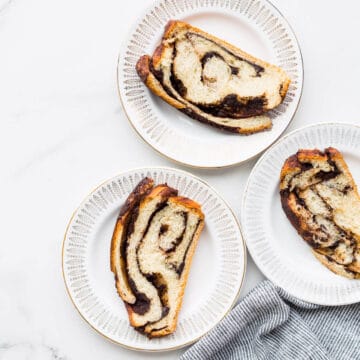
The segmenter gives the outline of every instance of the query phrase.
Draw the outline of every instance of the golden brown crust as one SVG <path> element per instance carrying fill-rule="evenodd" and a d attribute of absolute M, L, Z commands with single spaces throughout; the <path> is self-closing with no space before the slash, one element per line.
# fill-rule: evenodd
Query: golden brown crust
<path fill-rule="evenodd" d="M 247 135 L 249 135 L 266 130 L 270 130 L 272 128 L 272 124 L 271 122 L 267 125 L 264 124 L 256 127 L 255 127 L 252 129 L 243 128 L 239 127 L 237 132 L 240 134 Z"/>
<path fill-rule="evenodd" d="M 285 177 L 287 175 L 296 173 L 301 170 L 301 162 L 322 161 L 326 161 L 327 159 L 326 155 L 317 149 L 301 149 L 295 154 L 289 157 L 285 162 L 281 170 L 280 177 L 281 182 Z"/>
<path fill-rule="evenodd" d="M 297 154 L 290 156 L 285 162 L 281 170 L 280 177 L 280 181 L 282 182 L 284 178 L 288 175 L 299 172 L 301 169 L 301 167 L 297 157 Z"/>
<path fill-rule="evenodd" d="M 140 205 L 140 209 L 142 206 L 143 208 L 146 203 L 159 196 L 164 199 L 168 199 L 171 196 L 176 196 L 177 192 L 178 191 L 170 187 L 166 184 L 161 184 L 156 186 L 148 193 L 148 194 L 144 200 Z"/>
<path fill-rule="evenodd" d="M 162 42 L 159 46 L 157 46 L 155 50 L 151 59 L 153 66 L 156 68 L 161 61 L 162 60 L 163 52 L 165 48 Z M 165 39 L 165 36 L 162 38 Z"/>
<path fill-rule="evenodd" d="M 146 83 L 150 72 L 149 68 L 150 64 L 150 58 L 148 55 L 144 55 L 140 57 L 136 64 L 136 70 L 139 76 L 144 83 Z"/>
<path fill-rule="evenodd" d="M 201 210 L 201 206 L 196 202 L 195 201 L 185 197 L 180 196 L 176 196 L 171 198 L 170 201 L 181 205 L 187 208 L 195 213 L 200 217 L 198 218 L 204 219 L 204 215 L 202 211 Z"/>

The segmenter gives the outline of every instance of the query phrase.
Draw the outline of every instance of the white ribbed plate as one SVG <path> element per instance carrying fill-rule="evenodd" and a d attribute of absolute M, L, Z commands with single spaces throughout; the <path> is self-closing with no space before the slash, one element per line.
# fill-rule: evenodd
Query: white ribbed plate
<path fill-rule="evenodd" d="M 246 258 L 245 247 L 236 218 L 222 198 L 204 182 L 190 174 L 179 170 L 163 168 L 143 168 L 123 173 L 105 182 L 85 198 L 74 214 L 68 226 L 63 245 L 63 268 L 64 278 L 68 292 L 75 306 L 85 320 L 98 332 L 116 343 L 136 350 L 159 351 L 179 348 L 195 341 L 217 324 L 231 308 L 238 296 L 245 272 Z M 156 184 L 165 183 L 179 190 L 179 194 L 193 199 L 201 204 L 205 217 L 205 225 L 194 256 L 176 332 L 164 338 L 150 340 L 136 331 L 129 325 L 127 313 L 122 301 L 116 292 L 113 274 L 110 270 L 109 257 L 111 237 L 119 210 L 127 197 L 139 181 L 147 176 L 153 178 Z"/>
<path fill-rule="evenodd" d="M 300 299 L 313 303 L 325 305 L 337 305 L 354 303 L 360 301 L 360 280 L 350 280 L 334 274 L 319 262 L 312 253 L 310 248 L 291 225 L 283 211 L 281 205 L 279 191 L 279 181 L 280 171 L 285 159 L 294 154 L 300 149 L 310 149 L 317 148 L 321 150 L 330 146 L 334 147 L 341 151 L 348 165 L 356 183 L 360 186 L 360 127 L 354 125 L 325 123 L 306 127 L 295 131 L 282 138 L 275 144 L 260 158 L 250 175 L 244 195 L 241 219 L 243 235 L 252 257 L 265 276 L 291 294 Z"/>
<path fill-rule="evenodd" d="M 121 50 L 118 63 L 118 89 L 126 115 L 137 133 L 153 148 L 170 159 L 190 166 L 211 168 L 229 166 L 243 162 L 255 156 L 272 144 L 284 131 L 295 114 L 301 94 L 303 81 L 303 72 L 302 59 L 298 43 L 288 23 L 275 7 L 265 0 L 157 0 L 144 13 L 135 24 Z M 152 94 L 141 82 L 135 70 L 135 64 L 142 54 L 152 54 L 162 35 L 165 24 L 171 19 L 183 20 L 223 39 L 262 59 L 281 66 L 293 80 L 288 93 L 282 104 L 269 114 L 273 119 L 273 126 L 271 130 L 248 136 L 239 135 L 220 131 L 190 118 L 183 114 Z"/>

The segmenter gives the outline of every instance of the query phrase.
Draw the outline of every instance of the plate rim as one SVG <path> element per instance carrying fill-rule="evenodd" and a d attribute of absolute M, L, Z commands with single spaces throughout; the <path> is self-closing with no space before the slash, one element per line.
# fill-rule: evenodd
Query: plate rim
<path fill-rule="evenodd" d="M 286 140 L 290 137 L 307 129 L 311 128 L 333 126 L 345 126 L 354 127 L 360 130 L 360 125 L 352 123 L 346 122 L 343 123 L 339 122 L 329 122 L 326 121 L 308 125 L 295 129 L 283 136 L 270 146 L 260 157 L 252 169 L 246 182 L 241 202 L 241 208 L 240 221 L 242 233 L 243 238 L 246 244 L 246 247 L 249 252 L 252 259 L 257 267 L 261 272 L 264 276 L 276 285 L 289 294 L 302 301 L 313 304 L 324 306 L 340 306 L 353 304 L 359 302 L 359 300 L 355 301 L 345 301 L 333 303 L 325 302 L 314 301 L 310 301 L 305 297 L 299 296 L 295 296 L 288 291 L 282 288 L 278 283 L 276 279 L 271 275 L 270 277 L 268 274 L 260 265 L 257 259 L 253 256 L 253 252 L 248 245 L 248 242 L 243 229 L 245 208 L 245 202 L 248 194 L 250 182 L 253 175 L 255 171 L 260 165 L 266 155 L 274 148 L 279 144 Z"/>
<path fill-rule="evenodd" d="M 117 91 L 124 114 L 132 128 L 144 143 L 146 144 L 159 155 L 164 158 L 171 161 L 176 164 L 186 166 L 195 169 L 206 169 L 210 170 L 231 168 L 245 163 L 252 160 L 266 151 L 281 138 L 292 122 L 298 110 L 302 97 L 304 85 L 305 74 L 304 67 L 304 62 L 302 52 L 299 41 L 293 28 L 281 11 L 269 0 L 262 0 L 269 4 L 277 12 L 279 16 L 286 24 L 289 28 L 299 51 L 301 72 L 301 87 L 299 95 L 293 114 L 287 124 L 277 137 L 274 138 L 269 145 L 255 154 L 243 160 L 224 165 L 206 166 L 195 165 L 174 158 L 168 155 L 156 148 L 142 136 L 133 123 L 126 109 L 125 102 L 121 95 L 120 86 L 120 61 L 127 43 L 128 43 L 134 30 L 139 22 L 147 13 L 151 9 L 164 0 L 156 0 L 152 4 L 145 6 L 141 13 L 136 17 L 134 21 L 122 42 L 117 58 L 116 73 L 116 83 Z M 243 137 L 247 135 L 239 135 Z"/>
<path fill-rule="evenodd" d="M 65 232 L 63 237 L 61 249 L 61 260 L 62 276 L 65 286 L 66 292 L 71 302 L 81 317 L 93 330 L 107 340 L 117 345 L 119 345 L 129 350 L 137 351 L 147 353 L 159 353 L 177 350 L 190 345 L 196 342 L 205 336 L 227 316 L 236 304 L 238 300 L 243 287 L 247 269 L 247 248 L 241 227 L 241 223 L 232 208 L 224 198 L 219 193 L 219 192 L 206 181 L 199 177 L 187 171 L 165 166 L 145 166 L 132 168 L 122 171 L 106 179 L 86 193 L 79 205 L 74 210 L 67 224 Z M 242 271 L 242 276 L 236 293 L 232 302 L 227 310 L 221 318 L 207 331 L 203 334 L 188 342 L 179 345 L 161 349 L 147 349 L 131 346 L 113 339 L 103 333 L 89 322 L 76 304 L 72 296 L 66 280 L 64 260 L 65 246 L 67 235 L 73 220 L 78 211 L 88 198 L 106 183 L 110 180 L 134 171 L 140 171 L 145 169 L 150 170 L 163 170 L 179 172 L 187 176 L 189 175 L 209 188 L 223 201 L 225 206 L 228 208 L 234 219 L 237 227 L 239 231 L 243 249 L 243 257 L 244 263 Z"/>

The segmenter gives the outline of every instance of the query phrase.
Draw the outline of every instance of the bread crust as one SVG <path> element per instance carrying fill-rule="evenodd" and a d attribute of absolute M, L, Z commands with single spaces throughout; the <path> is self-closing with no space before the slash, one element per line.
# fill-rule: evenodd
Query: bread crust
<path fill-rule="evenodd" d="M 334 273 L 352 279 L 360 278 L 360 266 L 358 254 L 360 250 L 360 234 L 355 226 L 348 227 L 338 220 L 337 215 L 347 210 L 341 208 L 339 201 L 333 205 L 332 196 L 348 196 L 360 205 L 360 197 L 355 183 L 342 155 L 337 149 L 330 147 L 323 152 L 317 149 L 305 150 L 300 150 L 285 161 L 280 174 L 280 191 L 282 208 L 291 223 L 300 235 L 313 249 L 313 253 L 319 261 Z M 315 212 L 311 209 L 316 200 L 323 208 L 317 207 Z M 305 192 L 311 189 L 313 197 L 308 199 Z M 360 213 L 358 218 L 353 220 L 360 223 Z M 352 259 L 352 263 L 348 261 L 346 256 Z M 349 257 L 351 249 L 353 258 Z"/>
<path fill-rule="evenodd" d="M 151 58 L 147 55 L 143 55 L 139 60 L 136 65 L 136 69 L 140 77 L 147 87 L 155 94 L 164 100 L 169 104 L 174 107 L 180 110 L 186 108 L 186 106 L 180 102 L 168 95 L 159 82 L 150 70 L 150 66 Z"/>
<path fill-rule="evenodd" d="M 241 116 L 241 109 L 237 110 L 238 116 L 233 118 L 220 118 L 204 111 L 194 104 L 184 99 L 181 101 L 170 95 L 156 76 L 156 72 L 164 58 L 169 39 L 177 32 L 181 30 L 187 30 L 200 35 L 208 39 L 232 52 L 246 61 L 260 67 L 266 68 L 283 75 L 284 71 L 277 67 L 252 56 L 224 41 L 184 22 L 172 20 L 166 25 L 161 44 L 157 47 L 152 56 L 144 55 L 139 59 L 136 65 L 136 69 L 141 79 L 150 90 L 169 104 L 180 111 L 196 120 L 220 129 L 236 133 L 248 135 L 261 131 L 271 129 L 272 125 L 271 119 L 267 116 L 262 114 L 269 109 L 258 110 L 256 107 L 252 108 L 245 106 L 243 116 Z M 279 92 L 282 101 L 286 94 L 291 81 L 287 76 L 280 87 Z M 242 101 L 249 101 L 245 97 Z"/>
<path fill-rule="evenodd" d="M 340 265 L 328 258 L 324 255 L 319 253 L 319 252 L 312 250 L 312 252 L 317 259 L 326 267 L 331 271 L 336 274 L 344 277 L 350 279 L 358 279 L 360 278 L 359 274 L 356 274 L 352 272 L 347 271 L 344 267 Z"/>

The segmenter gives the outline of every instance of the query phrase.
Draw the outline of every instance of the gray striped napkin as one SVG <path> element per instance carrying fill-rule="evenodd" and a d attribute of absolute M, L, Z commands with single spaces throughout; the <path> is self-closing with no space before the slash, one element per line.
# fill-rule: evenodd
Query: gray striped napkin
<path fill-rule="evenodd" d="M 289 360 L 318 359 L 352 359 L 360 359 L 360 303 L 346 306 L 333 307 L 321 306 L 304 302 L 294 298 L 268 281 L 264 281 L 255 288 L 211 331 L 182 355 L 180 360 L 221 359 L 254 359 L 258 360 L 283 359 Z"/>

